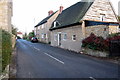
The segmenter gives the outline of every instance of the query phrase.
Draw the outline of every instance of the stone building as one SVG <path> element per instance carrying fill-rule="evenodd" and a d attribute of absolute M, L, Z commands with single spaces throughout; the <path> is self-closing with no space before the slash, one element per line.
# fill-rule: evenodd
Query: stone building
<path fill-rule="evenodd" d="M 12 26 L 11 23 L 11 18 L 13 13 L 12 12 L 12 0 L 0 0 L 0 28 L 11 33 Z"/>
<path fill-rule="evenodd" d="M 83 0 L 75 4 L 64 10 L 63 11 L 56 19 L 52 24 L 52 27 L 50 28 L 51 32 L 51 45 L 67 49 L 78 52 L 81 51 L 82 40 L 88 36 L 92 33 L 93 33 L 98 36 L 101 36 L 105 38 L 110 34 L 108 33 L 113 33 L 118 32 L 119 25 L 118 20 L 118 19 L 110 2 L 108 1 L 110 0 Z M 115 30 L 112 30 L 113 29 Z"/>
<path fill-rule="evenodd" d="M 35 31 L 34 29 L 35 33 L 35 34 L 39 41 L 45 43 L 50 43 L 51 39 L 50 35 L 50 31 L 49 30 L 52 24 L 52 23 L 62 11 L 63 9 L 63 8 L 61 5 L 60 8 L 58 11 L 54 12 L 51 10 L 48 12 L 48 17 L 47 17 L 41 21 L 35 26 Z"/>

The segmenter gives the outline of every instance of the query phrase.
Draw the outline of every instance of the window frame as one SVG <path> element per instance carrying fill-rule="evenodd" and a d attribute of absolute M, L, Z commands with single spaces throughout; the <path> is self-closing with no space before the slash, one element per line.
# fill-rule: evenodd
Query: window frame
<path fill-rule="evenodd" d="M 41 26 L 42 30 L 44 28 L 44 24 L 42 24 Z"/>
<path fill-rule="evenodd" d="M 105 21 L 105 14 L 100 14 L 100 21 Z"/>
<path fill-rule="evenodd" d="M 57 34 L 54 34 L 54 41 L 57 41 L 58 37 Z"/>
<path fill-rule="evenodd" d="M 66 41 L 67 39 L 67 33 L 63 33 L 63 40 Z M 66 35 L 66 36 L 65 37 L 65 35 Z"/>
<path fill-rule="evenodd" d="M 76 34 L 72 35 L 72 40 L 75 41 L 77 40 L 77 36 L 75 35 Z"/>
<path fill-rule="evenodd" d="M 56 21 L 53 23 L 53 27 L 56 27 L 57 22 Z"/>

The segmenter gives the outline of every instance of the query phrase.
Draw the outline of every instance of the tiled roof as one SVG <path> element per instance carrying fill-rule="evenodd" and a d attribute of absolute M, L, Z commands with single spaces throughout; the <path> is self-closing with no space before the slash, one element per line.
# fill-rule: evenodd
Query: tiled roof
<path fill-rule="evenodd" d="M 47 20 L 53 16 L 56 12 L 51 15 L 45 18 L 34 27 L 38 27 L 38 26 L 43 24 L 47 22 Z"/>
<path fill-rule="evenodd" d="M 56 19 L 57 20 L 55 20 L 58 24 L 60 24 L 55 27 L 53 27 L 53 24 L 50 30 L 56 29 L 59 28 L 64 28 L 64 27 L 79 23 L 82 18 L 83 18 L 85 14 L 88 10 L 92 4 L 93 2 L 92 1 L 94 0 L 90 1 L 92 0 L 83 0 L 75 4 L 64 10 L 63 11 Z"/>
<path fill-rule="evenodd" d="M 17 32 L 17 34 L 22 34 L 22 32 Z"/>

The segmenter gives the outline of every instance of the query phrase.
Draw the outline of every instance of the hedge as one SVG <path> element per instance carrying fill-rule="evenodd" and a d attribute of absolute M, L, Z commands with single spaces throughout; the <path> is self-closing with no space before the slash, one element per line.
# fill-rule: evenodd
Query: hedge
<path fill-rule="evenodd" d="M 11 55 L 12 49 L 12 45 L 11 38 L 11 34 L 10 34 L 7 32 L 3 30 L 0 30 L 1 34 L 0 32 L 0 36 L 2 39 L 1 43 L 2 41 L 1 46 L 2 44 L 1 48 L 2 46 L 2 70 L 3 72 L 5 68 L 10 62 Z"/>
<path fill-rule="evenodd" d="M 89 37 L 88 37 L 83 40 L 82 41 L 82 47 L 84 47 L 94 50 L 105 51 L 109 51 L 110 43 L 112 41 L 120 41 L 120 33 L 113 34 L 109 35 L 110 36 L 105 39 L 104 38 L 100 36 L 96 36 L 95 34 L 91 33 Z"/>

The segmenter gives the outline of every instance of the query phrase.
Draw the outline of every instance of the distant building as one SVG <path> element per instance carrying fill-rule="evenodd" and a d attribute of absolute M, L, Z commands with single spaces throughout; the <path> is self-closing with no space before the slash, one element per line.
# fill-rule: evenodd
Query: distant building
<path fill-rule="evenodd" d="M 23 38 L 23 33 L 21 32 L 17 32 L 17 36 L 21 38 Z"/>
<path fill-rule="evenodd" d="M 11 33 L 12 27 L 11 22 L 11 18 L 13 14 L 12 11 L 12 0 L 0 0 L 0 29 L 2 29 Z"/>

